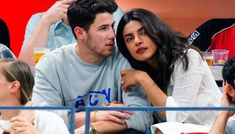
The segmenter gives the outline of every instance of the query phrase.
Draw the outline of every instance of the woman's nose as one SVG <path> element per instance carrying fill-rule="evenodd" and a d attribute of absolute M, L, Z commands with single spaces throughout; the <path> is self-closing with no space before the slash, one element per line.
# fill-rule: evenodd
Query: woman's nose
<path fill-rule="evenodd" d="M 135 44 L 137 45 L 141 45 L 143 42 L 141 38 L 140 37 L 136 37 L 135 40 Z"/>

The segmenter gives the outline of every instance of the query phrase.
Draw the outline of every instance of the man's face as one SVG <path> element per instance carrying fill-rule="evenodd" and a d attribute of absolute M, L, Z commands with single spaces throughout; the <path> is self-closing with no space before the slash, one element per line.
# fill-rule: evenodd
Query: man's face
<path fill-rule="evenodd" d="M 96 15 L 96 18 L 93 24 L 92 24 L 87 32 L 86 40 L 85 40 L 87 47 L 91 53 L 92 54 L 96 56 L 102 57 L 106 57 L 111 55 L 114 47 L 115 32 L 113 26 L 114 28 L 114 19 L 112 14 L 106 13 L 100 13 Z"/>

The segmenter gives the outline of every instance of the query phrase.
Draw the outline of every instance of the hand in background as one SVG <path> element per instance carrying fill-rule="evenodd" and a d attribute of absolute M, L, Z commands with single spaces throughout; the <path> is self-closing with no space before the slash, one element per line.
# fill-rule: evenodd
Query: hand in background
<path fill-rule="evenodd" d="M 49 26 L 50 25 L 53 24 L 58 21 L 64 18 L 66 18 L 67 21 L 67 12 L 69 5 L 74 1 L 72 0 L 61 0 L 56 2 L 55 3 L 55 4 L 48 9 L 43 15 L 42 20 L 45 20 Z"/>
<path fill-rule="evenodd" d="M 26 119 L 21 116 L 16 116 L 12 118 L 11 118 L 10 122 L 12 127 L 12 131 L 11 134 L 40 134 L 38 130 L 35 127 L 32 122 L 29 122 L 28 119 Z"/>
<path fill-rule="evenodd" d="M 223 90 L 223 94 L 221 104 L 223 106 L 235 106 L 235 103 L 233 99 L 229 94 L 230 93 L 228 93 L 230 89 L 229 90 L 230 87 L 229 86 L 231 85 L 225 84 Z M 235 112 L 235 111 L 227 111 L 228 113 L 227 112 L 228 116 L 232 116 Z"/>

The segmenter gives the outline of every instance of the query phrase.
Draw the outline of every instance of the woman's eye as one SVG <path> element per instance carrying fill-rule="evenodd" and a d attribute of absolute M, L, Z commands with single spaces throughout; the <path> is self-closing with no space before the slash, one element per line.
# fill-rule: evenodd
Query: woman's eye
<path fill-rule="evenodd" d="M 125 39 L 126 42 L 130 42 L 132 39 L 133 38 L 129 37 Z"/>
<path fill-rule="evenodd" d="M 140 31 L 141 36 L 142 35 L 145 35 L 146 34 L 144 30 Z"/>

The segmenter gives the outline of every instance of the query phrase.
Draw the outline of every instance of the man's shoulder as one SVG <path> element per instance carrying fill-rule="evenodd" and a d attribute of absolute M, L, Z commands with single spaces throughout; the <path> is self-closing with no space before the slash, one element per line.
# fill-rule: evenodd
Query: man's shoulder
<path fill-rule="evenodd" d="M 55 63 L 63 63 L 63 62 L 68 60 L 69 58 L 73 58 L 74 56 L 74 52 L 73 52 L 75 48 L 75 44 L 68 44 L 70 45 L 66 45 L 51 51 L 41 58 L 39 64 L 46 65 L 55 65 Z"/>
<path fill-rule="evenodd" d="M 64 53 L 65 54 L 70 53 L 71 54 L 75 48 L 75 45 L 77 44 L 74 43 L 70 44 L 64 45 L 51 51 L 51 52 L 56 55 L 59 54 L 57 55 L 62 54 Z"/>
<path fill-rule="evenodd" d="M 113 67 L 115 67 L 121 69 L 130 69 L 131 68 L 129 63 L 127 59 L 122 55 L 118 49 L 119 48 L 115 48 L 113 53 L 111 57 L 109 57 L 109 59 L 111 62 Z"/>

